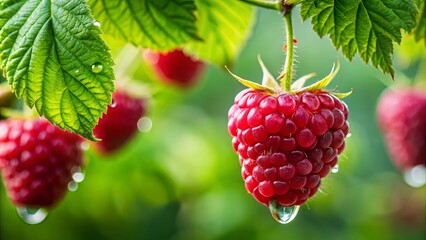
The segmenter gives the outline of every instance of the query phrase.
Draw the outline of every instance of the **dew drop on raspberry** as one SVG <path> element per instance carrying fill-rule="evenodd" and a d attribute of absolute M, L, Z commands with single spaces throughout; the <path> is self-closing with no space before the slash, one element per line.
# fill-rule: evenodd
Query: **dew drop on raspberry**
<path fill-rule="evenodd" d="M 334 173 L 338 173 L 339 169 L 339 166 L 336 164 L 335 166 L 331 168 L 331 172 Z"/>
<path fill-rule="evenodd" d="M 28 224 L 35 225 L 33 224 L 38 224 L 44 221 L 48 214 L 48 212 L 46 209 L 40 208 L 32 208 L 24 206 L 19 206 L 21 207 L 17 207 L 17 210 L 18 214 L 23 221 Z"/>
<path fill-rule="evenodd" d="M 296 217 L 299 210 L 300 206 L 296 205 L 287 207 L 281 205 L 275 200 L 271 200 L 269 204 L 269 208 L 272 216 L 276 221 L 282 224 L 286 224 L 291 222 Z"/>

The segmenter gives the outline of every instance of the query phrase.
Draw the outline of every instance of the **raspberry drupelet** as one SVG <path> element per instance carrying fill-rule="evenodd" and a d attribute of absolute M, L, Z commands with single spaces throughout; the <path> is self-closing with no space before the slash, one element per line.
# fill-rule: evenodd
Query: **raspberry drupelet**
<path fill-rule="evenodd" d="M 287 93 L 271 94 L 252 89 L 246 89 L 239 93 L 228 113 L 228 129 L 231 136 L 234 150 L 238 153 L 246 189 L 259 202 L 267 206 L 273 200 L 282 206 L 289 206 L 302 205 L 317 192 L 322 180 L 338 162 L 338 155 L 345 149 L 345 138 L 349 132 L 348 117 L 348 109 L 346 104 L 331 94 L 321 90 L 300 92 L 296 94 Z"/>
<path fill-rule="evenodd" d="M 0 168 L 5 186 L 9 197 L 14 204 L 18 207 L 31 207 L 50 208 L 62 199 L 68 189 L 68 185 L 72 180 L 72 176 L 76 171 L 80 170 L 83 164 L 83 154 L 81 146 L 83 139 L 78 135 L 62 130 L 48 122 L 46 119 L 40 118 L 35 120 L 12 119 L 0 121 Z"/>

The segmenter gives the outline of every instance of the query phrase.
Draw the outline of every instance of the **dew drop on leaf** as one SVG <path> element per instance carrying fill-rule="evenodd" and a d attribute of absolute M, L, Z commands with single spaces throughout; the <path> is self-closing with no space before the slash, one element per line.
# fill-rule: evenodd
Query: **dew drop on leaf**
<path fill-rule="evenodd" d="M 332 173 L 338 173 L 339 169 L 339 166 L 336 164 L 331 170 Z"/>
<path fill-rule="evenodd" d="M 40 208 L 31 208 L 23 206 L 24 207 L 19 207 L 17 208 L 17 212 L 20 217 L 25 223 L 30 224 L 38 224 L 45 220 L 48 214 L 48 212 L 46 209 Z"/>
<path fill-rule="evenodd" d="M 291 222 L 296 216 L 299 210 L 300 206 L 297 205 L 288 207 L 282 206 L 276 201 L 275 200 L 271 200 L 269 206 L 270 211 L 273 218 L 278 222 L 282 224 L 286 224 Z"/>
<path fill-rule="evenodd" d="M 419 188 L 425 185 L 426 183 L 426 167 L 422 165 L 418 165 L 414 167 L 405 171 L 404 174 L 404 179 L 406 183 L 412 187 Z"/>
<path fill-rule="evenodd" d="M 100 22 L 99 22 L 96 20 L 94 20 L 93 23 L 94 26 L 100 28 L 101 25 Z"/>
<path fill-rule="evenodd" d="M 102 63 L 97 62 L 95 63 L 91 66 L 91 71 L 94 73 L 99 73 L 103 71 L 103 67 Z"/>
<path fill-rule="evenodd" d="M 145 133 L 150 131 L 152 127 L 152 120 L 150 118 L 146 117 L 143 117 L 139 119 L 137 125 L 138 129 L 140 132 L 144 132 Z"/>

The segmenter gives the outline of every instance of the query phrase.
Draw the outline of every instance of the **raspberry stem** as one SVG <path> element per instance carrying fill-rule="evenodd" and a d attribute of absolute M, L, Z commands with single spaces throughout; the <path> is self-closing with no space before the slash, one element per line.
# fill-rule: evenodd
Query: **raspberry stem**
<path fill-rule="evenodd" d="M 292 78 L 293 69 L 294 53 L 293 32 L 292 17 L 292 13 L 290 8 L 289 10 L 284 12 L 284 19 L 286 27 L 287 54 L 284 67 L 283 72 L 281 75 L 281 86 L 286 92 L 290 92 L 291 88 Z"/>

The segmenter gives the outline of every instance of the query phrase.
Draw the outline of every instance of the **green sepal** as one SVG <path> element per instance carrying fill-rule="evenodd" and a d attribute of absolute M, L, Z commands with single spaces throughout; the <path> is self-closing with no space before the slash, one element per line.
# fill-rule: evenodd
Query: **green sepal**
<path fill-rule="evenodd" d="M 263 75 L 262 82 L 262 86 L 265 86 L 270 88 L 274 90 L 274 92 L 279 92 L 281 91 L 281 87 L 266 67 L 263 62 L 259 54 L 258 57 L 258 61 L 261 67 Z"/>
<path fill-rule="evenodd" d="M 294 91 L 296 91 L 298 89 L 303 88 L 303 86 L 307 80 L 317 75 L 315 74 L 317 73 L 312 73 L 305 75 L 300 78 L 294 82 L 293 83 L 291 86 L 291 90 Z"/>
<path fill-rule="evenodd" d="M 340 69 L 340 61 L 337 62 L 337 67 L 334 65 L 329 75 L 313 84 L 299 89 L 294 91 L 296 93 L 307 91 L 314 91 L 321 90 L 327 86 L 328 86 L 330 82 L 334 79 Z"/>
<path fill-rule="evenodd" d="M 275 93 L 275 92 L 272 88 L 265 86 L 262 85 L 248 80 L 246 80 L 234 74 L 225 66 L 225 67 L 230 74 L 237 80 L 242 84 L 247 87 L 258 91 L 267 92 L 271 94 Z"/>
<path fill-rule="evenodd" d="M 331 94 L 338 98 L 344 98 L 352 94 L 353 93 L 353 89 L 352 88 L 349 92 L 343 93 L 335 93 L 331 92 Z"/>
<path fill-rule="evenodd" d="M 303 87 L 304 83 L 310 78 L 316 75 L 315 73 L 312 73 L 304 76 L 300 78 L 292 84 L 291 89 L 292 89 L 292 93 L 300 93 L 306 91 L 316 91 L 320 90 L 328 92 L 338 98 L 344 98 L 352 94 L 353 90 L 350 91 L 346 93 L 338 93 L 333 91 L 335 90 L 324 90 L 336 76 L 338 72 L 340 69 L 340 60 L 339 62 L 338 60 L 337 65 L 333 65 L 333 67 L 329 75 L 322 79 L 309 86 Z"/>

